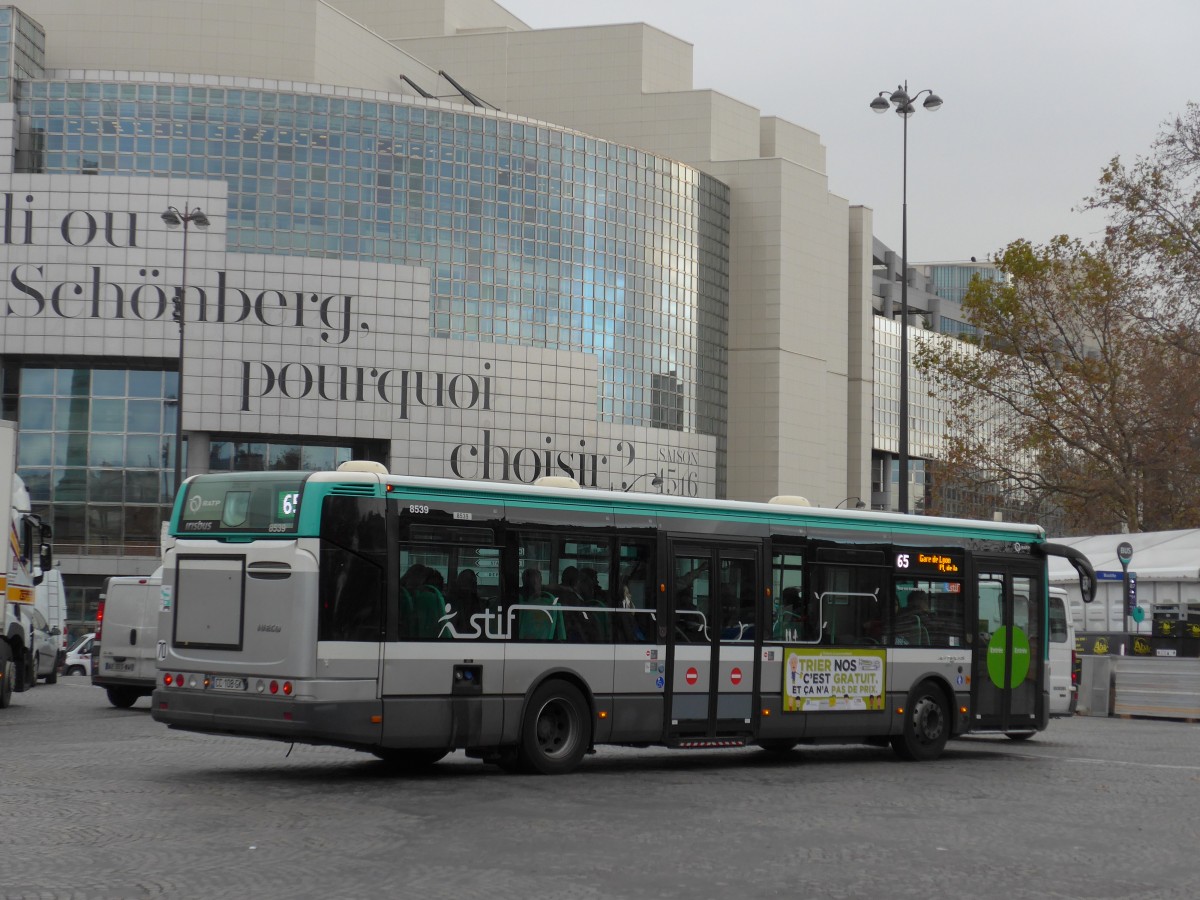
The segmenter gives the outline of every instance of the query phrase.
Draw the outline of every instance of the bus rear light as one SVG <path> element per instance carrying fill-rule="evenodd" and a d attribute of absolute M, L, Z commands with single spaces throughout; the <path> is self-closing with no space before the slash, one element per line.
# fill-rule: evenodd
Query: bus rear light
<path fill-rule="evenodd" d="M 256 682 L 256 688 L 257 693 L 261 694 L 265 692 L 266 687 L 265 683 L 261 679 Z"/>
<path fill-rule="evenodd" d="M 271 694 L 277 694 L 279 690 L 279 685 L 277 681 L 272 680 L 269 685 L 269 689 Z"/>
<path fill-rule="evenodd" d="M 173 683 L 173 675 L 169 673 L 164 675 L 164 686 L 171 686 Z"/>
<path fill-rule="evenodd" d="M 293 689 L 292 683 L 286 680 L 283 684 L 283 693 L 288 696 L 292 695 Z"/>
<path fill-rule="evenodd" d="M 178 687 L 184 687 L 184 675 L 181 673 L 176 675 L 176 679 L 177 679 L 176 683 Z"/>

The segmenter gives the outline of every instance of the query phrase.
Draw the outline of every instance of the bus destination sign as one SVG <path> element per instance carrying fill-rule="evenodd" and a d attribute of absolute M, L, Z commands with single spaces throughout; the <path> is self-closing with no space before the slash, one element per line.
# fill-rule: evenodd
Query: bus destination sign
<path fill-rule="evenodd" d="M 894 557 L 894 567 L 899 572 L 910 574 L 953 576 L 961 574 L 963 567 L 963 553 L 953 551 L 919 550 L 897 550 Z"/>

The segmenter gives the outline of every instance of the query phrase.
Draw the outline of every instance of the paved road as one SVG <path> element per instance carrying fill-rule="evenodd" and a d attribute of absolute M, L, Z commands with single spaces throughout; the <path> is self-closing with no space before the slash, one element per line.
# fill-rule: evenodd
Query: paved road
<path fill-rule="evenodd" d="M 841 746 L 805 747 L 782 761 L 755 749 L 693 752 L 603 748 L 570 777 L 511 776 L 455 753 L 424 776 L 394 776 L 371 757 L 349 751 L 175 733 L 150 720 L 148 700 L 118 711 L 83 677 L 71 677 L 14 697 L 14 706 L 0 713 L 0 783 L 6 816 L 0 831 L 0 896 L 7 898 L 494 898 L 603 900 L 607 898 L 1088 898 L 1196 898 L 1200 887 L 1200 726 L 1183 723 L 1081 717 L 1052 723 L 1051 730 L 1026 743 L 978 737 L 953 743 L 942 760 L 931 764 L 901 763 L 887 750 Z"/>

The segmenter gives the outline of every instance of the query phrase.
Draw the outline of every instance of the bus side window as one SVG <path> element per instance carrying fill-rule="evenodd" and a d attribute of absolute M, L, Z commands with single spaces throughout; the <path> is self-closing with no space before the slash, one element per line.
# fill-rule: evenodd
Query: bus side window
<path fill-rule="evenodd" d="M 384 521 L 381 500 L 347 497 L 328 497 L 322 521 L 321 548 L 321 573 L 319 585 L 318 640 L 379 641 L 383 636 Z"/>
<path fill-rule="evenodd" d="M 613 639 L 619 643 L 654 643 L 656 639 L 658 597 L 655 588 L 655 544 L 651 540 L 621 539 L 618 549 L 618 571 L 613 614 Z"/>
<path fill-rule="evenodd" d="M 816 601 L 804 598 L 803 557 L 798 551 L 778 551 L 772 554 L 772 571 L 771 578 L 772 594 L 771 613 L 768 634 L 772 640 L 811 642 L 816 640 L 819 632 L 815 611 Z"/>

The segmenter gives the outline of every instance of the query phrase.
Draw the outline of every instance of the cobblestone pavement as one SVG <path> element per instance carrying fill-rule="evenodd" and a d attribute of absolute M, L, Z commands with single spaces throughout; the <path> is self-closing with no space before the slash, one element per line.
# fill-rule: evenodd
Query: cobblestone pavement
<path fill-rule="evenodd" d="M 0 834 L 0 897 L 41 898 L 543 898 L 950 898 L 1196 898 L 1200 891 L 1200 728 L 1190 723 L 1080 717 L 1051 723 L 1050 730 L 1025 743 L 983 737 L 954 742 L 940 761 L 929 764 L 900 763 L 889 750 L 849 746 L 805 747 L 783 759 L 753 749 L 691 752 L 603 748 L 570 777 L 512 776 L 456 753 L 424 775 L 394 775 L 372 757 L 352 751 L 176 733 L 150 720 L 148 700 L 118 711 L 82 676 L 14 696 L 14 706 L 0 713 L 0 782 L 6 816 Z"/>

